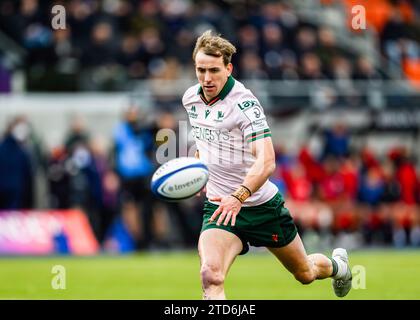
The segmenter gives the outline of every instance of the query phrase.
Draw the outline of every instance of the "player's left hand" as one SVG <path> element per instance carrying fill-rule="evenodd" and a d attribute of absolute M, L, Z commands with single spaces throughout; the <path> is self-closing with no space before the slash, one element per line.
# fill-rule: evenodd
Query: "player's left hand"
<path fill-rule="evenodd" d="M 231 220 L 231 225 L 234 226 L 236 222 L 236 217 L 239 213 L 242 206 L 242 204 L 239 200 L 234 197 L 229 195 L 225 197 L 217 197 L 209 198 L 210 201 L 220 201 L 220 204 L 217 210 L 213 214 L 208 221 L 214 221 L 218 215 L 220 215 L 216 223 L 219 226 L 222 222 L 226 226 Z"/>

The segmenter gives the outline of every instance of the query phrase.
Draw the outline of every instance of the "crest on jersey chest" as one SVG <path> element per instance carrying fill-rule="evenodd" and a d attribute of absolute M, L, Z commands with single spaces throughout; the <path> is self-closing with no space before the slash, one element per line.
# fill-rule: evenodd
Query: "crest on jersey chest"
<path fill-rule="evenodd" d="M 193 119 L 197 119 L 198 117 L 198 113 L 196 111 L 196 107 L 197 106 L 193 105 L 188 113 L 188 116 Z"/>
<path fill-rule="evenodd" d="M 216 122 L 223 122 L 224 118 L 224 112 L 222 111 L 217 111 L 217 113 L 214 119 L 212 119 Z"/>

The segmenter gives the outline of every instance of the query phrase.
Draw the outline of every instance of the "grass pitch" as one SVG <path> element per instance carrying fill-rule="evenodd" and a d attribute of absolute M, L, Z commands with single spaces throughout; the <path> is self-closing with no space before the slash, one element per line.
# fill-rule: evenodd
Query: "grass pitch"
<path fill-rule="evenodd" d="M 196 252 L 173 252 L 169 253 L 143 253 L 125 256 L 67 257 L 0 257 L 0 299 L 146 299 L 150 300 L 159 299 L 165 300 L 178 299 L 201 299 L 201 288 L 199 280 L 199 259 Z M 282 299 L 337 299 L 332 291 L 330 279 L 315 282 L 309 285 L 301 285 L 271 254 L 263 252 L 254 252 L 237 258 L 228 275 L 225 286 L 228 299 L 258 300 L 263 299 L 275 300 Z M 357 271 L 359 279 L 356 285 L 360 289 L 353 289 L 345 299 L 420 299 L 420 250 L 412 250 L 398 251 L 394 250 L 374 251 L 350 251 L 350 261 L 354 271 Z M 58 290 L 51 287 L 56 274 L 51 271 L 56 264 L 65 267 L 65 289 Z M 363 275 L 356 265 L 364 267 L 365 273 L 365 289 L 363 289 Z"/>

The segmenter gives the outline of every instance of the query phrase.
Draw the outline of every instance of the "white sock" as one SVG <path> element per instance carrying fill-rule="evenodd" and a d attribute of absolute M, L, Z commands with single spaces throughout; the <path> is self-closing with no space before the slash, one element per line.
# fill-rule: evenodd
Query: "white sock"
<path fill-rule="evenodd" d="M 345 277 L 347 273 L 347 269 L 348 267 L 346 263 L 338 257 L 333 257 L 334 260 L 337 264 L 338 269 L 336 275 L 332 278 L 335 279 L 341 279 Z"/>

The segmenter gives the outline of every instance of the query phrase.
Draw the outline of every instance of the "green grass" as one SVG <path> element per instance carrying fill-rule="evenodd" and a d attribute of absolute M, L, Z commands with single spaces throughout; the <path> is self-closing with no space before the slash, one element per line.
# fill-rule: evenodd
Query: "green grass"
<path fill-rule="evenodd" d="M 22 257 L 14 258 L 6 257 L 0 258 L 0 299 L 201 299 L 201 288 L 199 280 L 199 260 L 196 252 L 169 253 L 141 254 L 125 256 L 71 257 L 44 257 L 36 258 Z M 305 286 L 296 281 L 290 273 L 269 253 L 257 252 L 238 257 L 232 267 L 226 280 L 225 288 L 229 299 L 247 299 L 251 300 L 266 299 L 337 299 L 333 293 L 330 279 L 315 282 Z M 359 251 L 350 253 L 351 265 L 362 265 L 366 271 L 366 289 L 353 289 L 345 299 L 420 299 L 420 251 Z M 51 285 L 54 275 L 51 268 L 55 265 L 65 266 L 66 274 L 66 290 L 54 290 Z"/>

